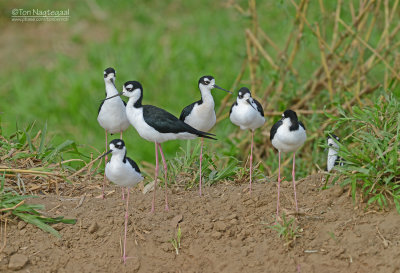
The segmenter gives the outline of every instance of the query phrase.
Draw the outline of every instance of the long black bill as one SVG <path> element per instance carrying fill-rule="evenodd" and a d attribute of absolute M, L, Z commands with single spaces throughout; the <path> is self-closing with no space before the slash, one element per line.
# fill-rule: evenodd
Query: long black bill
<path fill-rule="evenodd" d="M 113 151 L 111 150 L 108 151 L 101 156 L 100 158 L 102 158 L 111 153 Z"/>
<path fill-rule="evenodd" d="M 248 102 L 251 107 L 257 111 L 257 110 L 252 104 L 250 100 L 250 99 L 245 100 Z"/>
<path fill-rule="evenodd" d="M 232 94 L 232 92 L 222 88 L 217 85 L 213 85 L 215 86 L 213 87 L 227 92 L 231 94 Z"/>
<path fill-rule="evenodd" d="M 124 93 L 123 92 L 119 92 L 119 93 L 113 96 L 107 98 L 102 101 L 104 101 L 115 97 L 120 96 Z"/>

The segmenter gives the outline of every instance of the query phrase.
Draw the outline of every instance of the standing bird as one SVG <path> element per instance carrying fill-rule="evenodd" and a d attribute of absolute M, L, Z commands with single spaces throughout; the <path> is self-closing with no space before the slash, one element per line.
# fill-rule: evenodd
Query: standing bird
<path fill-rule="evenodd" d="M 126 188 L 127 194 L 126 202 L 125 221 L 124 239 L 123 252 L 123 258 L 124 264 L 127 260 L 126 253 L 126 248 L 127 228 L 129 213 L 128 215 L 129 197 L 130 188 L 134 186 L 140 182 L 144 179 L 137 164 L 133 160 L 126 156 L 126 152 L 127 153 L 124 141 L 120 139 L 115 139 L 110 142 L 109 147 L 110 148 L 102 157 L 112 153 L 111 160 L 106 164 L 105 173 L 107 178 L 119 186 Z"/>
<path fill-rule="evenodd" d="M 98 115 L 97 119 L 101 127 L 103 127 L 105 131 L 105 141 L 106 153 L 108 144 L 107 135 L 109 133 L 111 134 L 120 133 L 120 137 L 122 140 L 122 132 L 126 130 L 129 126 L 129 122 L 126 116 L 126 112 L 125 108 L 126 104 L 122 99 L 118 97 L 111 100 L 103 100 L 98 110 Z M 118 92 L 115 86 L 116 71 L 111 67 L 104 70 L 104 79 L 106 90 L 106 98 L 109 98 L 119 93 Z M 104 190 L 106 177 L 104 174 L 104 178 L 102 192 L 102 198 L 104 198 Z M 106 154 L 105 159 L 105 164 L 108 159 Z M 124 200 L 124 192 L 122 189 L 122 195 Z"/>
<path fill-rule="evenodd" d="M 326 169 L 329 173 L 336 165 L 343 166 L 343 164 L 342 160 L 340 156 L 338 156 L 339 147 L 338 143 L 340 140 L 340 138 L 334 134 L 331 133 L 327 138 L 327 142 L 329 147 L 327 161 L 327 167 Z"/>
<path fill-rule="evenodd" d="M 275 123 L 272 127 L 270 133 L 270 139 L 273 145 L 279 152 L 279 163 L 278 186 L 277 209 L 277 219 L 279 214 L 279 196 L 280 192 L 281 172 L 280 168 L 281 160 L 281 152 L 293 152 L 293 158 L 292 177 L 293 181 L 294 195 L 296 207 L 296 212 L 298 212 L 297 198 L 296 194 L 295 181 L 295 156 L 296 150 L 302 146 L 306 139 L 306 131 L 305 127 L 302 122 L 299 121 L 297 115 L 294 111 L 290 110 L 286 110 L 282 115 L 282 119 Z"/>
<path fill-rule="evenodd" d="M 253 149 L 253 145 L 254 131 L 265 123 L 264 112 L 261 104 L 255 99 L 251 97 L 251 93 L 249 89 L 243 86 L 238 92 L 238 96 L 236 102 L 232 106 L 230 110 L 230 119 L 232 123 L 238 126 L 243 130 L 250 129 L 251 131 L 251 140 L 250 163 L 250 184 L 249 189 L 251 194 L 252 186 L 252 169 Z"/>
<path fill-rule="evenodd" d="M 231 92 L 222 88 L 215 84 L 215 79 L 211 76 L 204 76 L 199 79 L 198 84 L 201 94 L 201 99 L 185 107 L 182 111 L 179 119 L 183 121 L 191 126 L 196 129 L 201 131 L 208 132 L 215 125 L 216 121 L 216 116 L 214 108 L 215 104 L 211 92 L 211 90 L 215 88 L 231 93 Z M 200 157 L 199 159 L 200 163 L 199 194 L 201 197 L 202 193 L 202 156 L 203 144 L 204 140 L 202 136 L 201 141 Z"/>
<path fill-rule="evenodd" d="M 158 147 L 161 154 L 164 167 L 165 183 L 165 210 L 168 210 L 167 187 L 167 167 L 164 155 L 160 144 L 168 140 L 183 139 L 193 139 L 197 137 L 203 137 L 213 139 L 213 134 L 197 130 L 163 109 L 157 107 L 152 105 L 142 105 L 143 93 L 142 85 L 136 81 L 127 81 L 123 87 L 123 91 L 115 96 L 119 96 L 123 95 L 129 98 L 126 108 L 126 112 L 128 119 L 131 124 L 137 131 L 142 138 L 155 143 L 155 156 L 156 160 L 155 175 L 155 182 L 151 212 L 154 212 L 155 196 L 155 192 L 157 184 L 158 170 Z"/>

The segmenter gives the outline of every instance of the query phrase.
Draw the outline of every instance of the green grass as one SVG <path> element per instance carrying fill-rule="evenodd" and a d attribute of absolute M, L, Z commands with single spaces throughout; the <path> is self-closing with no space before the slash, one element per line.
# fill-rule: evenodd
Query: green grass
<path fill-rule="evenodd" d="M 292 216 L 289 220 L 287 217 L 283 212 L 281 222 L 278 222 L 271 226 L 267 226 L 268 228 L 277 232 L 278 236 L 284 240 L 286 246 L 290 246 L 295 240 L 296 238 L 300 236 L 299 233 L 300 229 L 299 228 L 295 222 L 295 218 L 293 217 Z"/>
<path fill-rule="evenodd" d="M 100 150 L 104 149 L 104 132 L 96 122 L 98 104 L 104 95 L 103 69 L 111 65 L 117 69 L 117 85 L 119 89 L 126 80 L 141 80 L 144 87 L 144 102 L 160 106 L 178 115 L 184 107 L 199 98 L 197 83 L 199 77 L 205 74 L 213 74 L 221 87 L 230 88 L 238 72 L 245 53 L 244 28 L 250 26 L 250 17 L 239 15 L 232 7 L 226 7 L 223 2 L 209 1 L 175 1 L 171 2 L 149 1 L 135 3 L 134 9 L 130 3 L 114 3 L 107 1 L 98 1 L 98 7 L 94 9 L 86 1 L 58 2 L 30 1 L 29 3 L 1 4 L 4 16 L 3 23 L 16 29 L 12 37 L 23 37 L 22 41 L 14 38 L 7 68 L 0 76 L 0 81 L 7 83 L 0 87 L 1 100 L 0 107 L 3 117 L 5 135 L 12 132 L 17 121 L 24 125 L 37 120 L 40 126 L 47 121 L 49 131 L 59 143 L 68 138 L 83 144 L 90 143 Z M 66 23 L 47 23 L 50 46 L 43 45 L 36 35 L 29 34 L 33 23 L 20 24 L 9 22 L 10 10 L 15 7 L 27 9 L 31 8 L 70 9 L 71 20 Z M 290 32 L 295 8 L 284 1 L 272 2 L 259 2 L 257 6 L 261 26 L 281 48 Z M 152 144 L 141 139 L 131 127 L 125 135 L 130 153 L 135 159 L 153 162 L 154 158 Z M 299 63 L 312 58 L 316 53 L 311 35 L 305 35 Z M 167 158 L 173 156 L 182 142 L 177 141 L 164 144 Z M 224 127 L 235 128 L 224 122 L 217 126 L 216 130 L 220 143 L 226 137 Z M 324 21 L 319 16 L 319 5 L 312 5 L 310 15 L 311 20 Z M 263 61 L 261 69 L 265 71 L 266 82 L 276 76 Z M 313 70 L 313 62 L 304 62 L 302 74 L 307 75 Z M 213 90 L 217 106 L 224 94 Z M 239 1 L 240 6 L 247 7 L 247 1 Z M 281 110 L 288 106 L 281 104 L 275 108 Z M 14 60 L 10 58 L 14 55 L 22 56 Z M 248 74 L 241 84 L 247 84 Z M 292 91 L 289 96 L 297 89 L 294 85 Z M 326 4 L 328 9 L 334 5 Z"/>
<path fill-rule="evenodd" d="M 388 93 L 382 91 L 381 95 L 376 97 L 373 106 L 360 107 L 356 106 L 352 108 L 352 113 L 347 113 L 340 109 L 340 117 L 327 115 L 336 122 L 334 130 L 340 129 L 346 137 L 339 144 L 340 149 L 338 154 L 343 158 L 344 166 L 335 168 L 338 170 L 338 174 L 334 176 L 333 183 L 340 181 L 343 186 L 348 185 L 351 187 L 353 199 L 355 199 L 358 188 L 367 200 L 367 204 L 377 204 L 381 207 L 385 207 L 390 203 L 395 204 L 398 212 L 400 213 L 400 157 L 399 153 L 400 129 L 400 98 L 392 94 Z"/>
<path fill-rule="evenodd" d="M 34 0 L 26 3 L 1 2 L 0 9 L 3 15 L 0 20 L 4 25 L 6 43 L 0 60 L 7 65 L 0 75 L 1 87 L 0 113 L 3 135 L 10 137 L 15 131 L 15 124 L 24 129 L 36 120 L 40 129 L 46 127 L 47 135 L 54 147 L 75 145 L 85 160 L 96 149 L 101 153 L 104 149 L 104 132 L 97 122 L 97 109 L 104 94 L 103 69 L 112 65 L 117 71 L 117 89 L 127 80 L 138 80 L 144 85 L 144 103 L 153 104 L 166 109 L 178 116 L 183 107 L 200 98 L 197 83 L 199 77 L 206 74 L 215 76 L 217 84 L 227 89 L 231 88 L 246 56 L 245 29 L 253 27 L 250 14 L 242 15 L 225 2 L 211 1 L 152 1 L 115 3 L 110 1 L 61 1 L 49 2 Z M 269 110 L 282 111 L 296 103 L 296 99 L 308 93 L 305 87 L 312 74 L 320 64 L 320 52 L 317 38 L 311 30 L 318 24 L 321 28 L 321 35 L 330 43 L 334 27 L 334 15 L 337 1 L 310 1 L 306 16 L 312 27 L 304 27 L 296 56 L 292 65 L 298 71 L 296 76 L 288 69 L 281 93 L 277 94 L 274 89 L 264 101 Z M 227 168 L 229 173 L 241 171 L 228 164 L 243 163 L 248 155 L 241 144 L 251 139 L 248 132 L 236 134 L 238 130 L 227 118 L 218 123 L 214 131 L 219 141 L 208 142 L 205 148 L 204 173 L 211 184 L 215 182 L 222 169 Z M 284 49 L 288 36 L 297 34 L 296 9 L 290 1 L 257 1 L 258 25 L 276 44 L 279 49 Z M 325 166 L 326 155 L 320 147 L 325 138 L 319 130 L 326 119 L 323 114 L 299 115 L 307 128 L 309 139 L 296 158 L 296 173 L 298 179 L 316 171 L 316 165 Z M 63 23 L 16 23 L 9 21 L 12 8 L 70 9 L 70 21 Z M 278 168 L 277 152 L 270 145 L 265 148 L 261 145 L 269 141 L 267 133 L 273 122 L 281 117 L 267 117 L 267 124 L 255 133 L 256 149 L 261 150 L 263 163 L 259 169 L 264 174 L 273 174 Z M 154 144 L 141 139 L 131 127 L 124 135 L 129 155 L 142 166 L 144 161 L 154 163 Z M 307 109 L 321 109 L 343 104 L 353 98 L 356 88 L 340 90 L 331 101 L 326 88 L 307 102 Z M 259 61 L 256 69 L 257 79 L 260 83 L 253 92 L 261 97 L 265 89 L 272 81 L 283 77 L 258 55 Z M 175 156 L 180 147 L 186 147 L 185 141 L 174 141 L 163 144 L 167 160 L 176 165 L 185 155 Z M 380 40 L 385 19 L 382 11 L 377 13 L 376 22 L 367 43 L 375 47 Z M 362 54 L 355 51 L 340 58 L 342 64 L 357 67 L 357 59 L 365 60 L 373 54 L 366 49 Z M 372 82 L 383 82 L 386 67 L 381 62 L 374 65 L 367 77 Z M 281 56 L 268 45 L 262 45 L 280 67 L 284 67 L 289 55 Z M 339 16 L 350 25 L 353 19 L 347 1 Z M 225 94 L 215 89 L 214 94 L 217 110 Z M 238 86 L 251 84 L 248 68 Z M 337 55 L 355 41 L 348 39 L 336 51 Z M 236 1 L 245 11 L 248 7 L 248 0 Z M 285 176 L 290 178 L 290 162 L 283 170 Z M 196 162 L 194 153 L 190 167 L 195 175 Z M 229 112 L 229 107 L 235 100 L 231 97 L 224 113 Z M 391 64 L 395 49 L 388 56 L 384 55 Z M 360 1 L 354 0 L 353 5 L 357 13 Z M 395 44 L 400 40 L 396 34 L 390 43 Z M 342 34 L 346 29 L 340 24 L 337 31 Z M 325 13 L 321 12 L 320 2 L 324 3 Z M 181 169 L 171 166 L 175 175 Z M 358 34 L 366 37 L 365 28 Z M 37 152 L 38 147 L 32 147 L 32 153 Z M 67 159 L 70 154 L 64 153 L 63 159 Z M 190 186 L 195 184 L 197 179 L 193 178 Z M 332 80 L 348 81 L 339 77 Z M 369 16 L 366 25 L 373 19 Z M 288 52 L 294 47 L 291 42 Z M 183 153 L 192 152 L 184 149 Z"/>
<path fill-rule="evenodd" d="M 24 201 L 29 198 L 34 198 L 35 196 L 24 195 L 24 197 L 11 189 L 9 189 L 4 186 L 5 182 L 5 174 L 0 178 L 1 182 L 0 193 L 0 208 L 3 213 L 11 212 L 11 214 L 26 222 L 36 226 L 46 232 L 48 232 L 57 237 L 61 239 L 61 236 L 50 224 L 62 223 L 67 224 L 75 224 L 77 220 L 73 219 L 65 219 L 62 216 L 58 217 L 46 217 L 42 216 L 38 210 L 44 210 L 44 206 L 40 204 L 28 204 Z"/>

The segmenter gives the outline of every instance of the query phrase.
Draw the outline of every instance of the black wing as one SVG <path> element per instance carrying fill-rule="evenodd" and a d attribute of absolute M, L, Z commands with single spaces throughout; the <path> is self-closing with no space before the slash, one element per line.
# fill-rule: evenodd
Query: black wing
<path fill-rule="evenodd" d="M 257 107 L 258 112 L 263 116 L 264 116 L 264 111 L 262 105 L 255 99 L 253 99 L 253 100 Z"/>
<path fill-rule="evenodd" d="M 300 121 L 298 122 L 301 127 L 305 130 L 307 129 L 305 128 L 304 124 Z"/>
<path fill-rule="evenodd" d="M 100 105 L 98 110 L 98 114 L 99 114 L 104 103 L 104 100 L 103 100 Z"/>
<path fill-rule="evenodd" d="M 123 100 L 121 99 L 125 107 L 126 107 L 127 103 Z"/>
<path fill-rule="evenodd" d="M 210 136 L 216 136 L 213 134 L 204 132 L 197 130 L 163 109 L 156 107 L 152 105 L 143 105 L 143 117 L 146 123 L 152 127 L 156 130 L 161 133 L 180 133 L 187 132 L 205 138 L 216 139 Z"/>
<path fill-rule="evenodd" d="M 275 123 L 272 127 L 270 131 L 270 141 L 271 139 L 271 142 L 274 137 L 279 127 L 283 124 L 282 120 L 279 120 L 279 121 Z"/>
<path fill-rule="evenodd" d="M 124 158 L 124 162 L 125 164 L 126 160 L 128 161 L 130 165 L 134 168 L 136 172 L 140 173 L 140 170 L 138 166 L 135 161 L 128 157 L 126 157 Z"/>
<path fill-rule="evenodd" d="M 237 101 L 234 102 L 236 103 L 233 103 L 230 109 L 230 115 L 232 112 L 233 107 L 238 105 Z"/>
<path fill-rule="evenodd" d="M 181 121 L 185 121 L 186 117 L 190 114 L 196 104 L 200 105 L 201 104 L 204 102 L 202 100 L 198 100 L 200 101 L 197 101 L 185 107 L 182 111 L 179 118 Z"/>

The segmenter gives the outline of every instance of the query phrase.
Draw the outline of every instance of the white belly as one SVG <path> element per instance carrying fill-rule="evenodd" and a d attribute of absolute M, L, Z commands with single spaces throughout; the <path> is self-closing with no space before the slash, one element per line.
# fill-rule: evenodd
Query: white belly
<path fill-rule="evenodd" d="M 238 126 L 243 130 L 248 129 L 254 130 L 262 126 L 265 122 L 265 118 L 257 111 L 252 107 L 248 104 L 246 105 L 237 105 L 233 107 L 232 112 L 230 115 L 230 118 L 231 122 Z"/>
<path fill-rule="evenodd" d="M 205 132 L 207 132 L 212 129 L 216 122 L 216 116 L 214 108 L 214 104 L 207 104 L 204 102 L 200 105 L 196 105 L 192 110 L 191 114 L 186 117 L 185 119 L 185 123 L 189 124 L 189 125 L 198 130 Z"/>
<path fill-rule="evenodd" d="M 337 151 L 331 148 L 330 148 L 328 153 L 327 162 L 327 171 L 329 172 L 334 168 L 337 157 L 338 159 L 337 152 Z"/>
<path fill-rule="evenodd" d="M 121 161 L 115 162 L 114 163 L 112 159 L 111 161 L 107 163 L 105 171 L 106 176 L 109 180 L 118 185 L 124 187 L 133 187 L 144 179 L 142 175 L 141 174 L 136 172 L 133 168 L 131 168 L 128 162 L 128 160 L 125 164 Z"/>
<path fill-rule="evenodd" d="M 144 121 L 143 114 L 143 108 L 127 107 L 126 113 L 129 121 L 135 128 L 141 137 L 151 142 L 162 143 L 169 140 L 182 139 L 193 139 L 198 136 L 188 133 L 177 133 L 179 134 L 171 133 L 160 133 L 150 126 Z"/>
<path fill-rule="evenodd" d="M 98 115 L 97 119 L 101 127 L 102 127 L 106 130 L 111 134 L 118 133 L 125 130 L 129 127 L 129 122 L 126 115 L 125 106 L 119 97 L 105 101 Z"/>
<path fill-rule="evenodd" d="M 277 149 L 282 152 L 291 152 L 295 151 L 304 144 L 304 143 L 306 139 L 306 131 L 300 126 L 299 125 L 299 130 L 295 131 L 289 131 L 288 127 L 284 126 L 280 126 L 277 131 L 272 141 L 272 145 Z"/>

